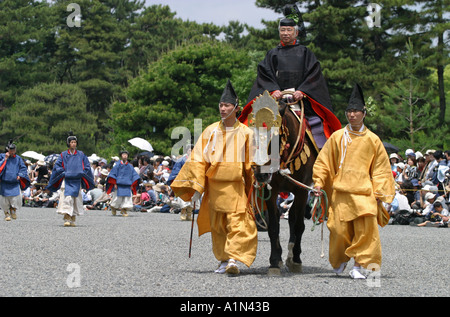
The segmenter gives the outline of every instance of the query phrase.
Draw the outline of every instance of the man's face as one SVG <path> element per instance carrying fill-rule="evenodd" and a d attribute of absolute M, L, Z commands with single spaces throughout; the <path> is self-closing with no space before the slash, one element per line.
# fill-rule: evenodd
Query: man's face
<path fill-rule="evenodd" d="M 121 155 L 122 161 L 126 161 L 128 158 L 128 154 L 126 153 L 122 153 Z"/>
<path fill-rule="evenodd" d="M 69 146 L 71 150 L 75 150 L 77 146 L 77 141 L 75 140 L 71 140 L 69 144 Z"/>
<path fill-rule="evenodd" d="M 297 32 L 294 27 L 290 26 L 281 26 L 279 30 L 280 39 L 285 45 L 289 45 L 293 44 L 298 34 L 298 30 Z"/>
<path fill-rule="evenodd" d="M 361 123 L 364 118 L 364 112 L 359 110 L 349 109 L 351 110 L 346 111 L 346 115 L 349 123 L 352 125 L 356 125 Z"/>
<path fill-rule="evenodd" d="M 10 156 L 13 157 L 16 155 L 16 149 L 15 148 L 13 149 L 9 149 L 8 151 Z"/>
<path fill-rule="evenodd" d="M 235 107 L 235 105 L 228 103 L 221 102 L 219 105 L 219 109 L 221 118 L 223 119 L 231 117 L 233 117 L 233 114 L 230 113 L 235 112 L 234 117 L 236 117 L 236 114 L 238 110 L 238 107 Z"/>

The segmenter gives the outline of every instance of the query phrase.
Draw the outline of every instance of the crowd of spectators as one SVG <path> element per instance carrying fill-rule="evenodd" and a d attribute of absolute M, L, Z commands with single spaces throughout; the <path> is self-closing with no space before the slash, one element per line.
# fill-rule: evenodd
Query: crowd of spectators
<path fill-rule="evenodd" d="M 424 154 L 408 149 L 402 158 L 398 153 L 390 154 L 391 166 L 397 187 L 395 199 L 391 205 L 385 205 L 391 217 L 390 223 L 395 224 L 419 226 L 448 227 L 449 219 L 449 207 L 450 203 L 449 199 L 450 185 L 450 151 L 428 150 Z"/>
<path fill-rule="evenodd" d="M 396 186 L 396 193 L 393 203 L 384 205 L 390 215 L 390 224 L 419 226 L 448 227 L 450 203 L 449 197 L 450 189 L 450 151 L 428 150 L 423 154 L 419 151 L 415 152 L 411 149 L 407 149 L 404 155 L 397 153 L 392 153 L 389 155 L 392 171 Z M 295 197 L 289 193 L 281 193 L 278 198 L 278 209 L 282 218 L 288 219 L 289 210 Z M 308 213 L 308 205 L 306 216 L 310 216 Z"/>
<path fill-rule="evenodd" d="M 169 156 L 153 155 L 152 152 L 138 155 L 128 163 L 131 163 L 140 177 L 140 183 L 136 193 L 133 197 L 133 211 L 146 212 L 179 213 L 185 204 L 182 200 L 174 196 L 170 187 L 170 183 L 176 175 L 175 172 L 179 170 L 186 158 L 187 154 L 177 158 Z M 58 204 L 60 192 L 51 192 L 45 188 L 47 185 L 51 175 L 54 161 L 48 161 L 40 160 L 34 163 L 29 160 L 25 160 L 31 182 L 31 186 L 22 193 L 23 199 L 23 205 L 29 207 L 56 208 Z M 106 192 L 106 180 L 110 171 L 119 158 L 114 156 L 108 161 L 104 158 L 99 157 L 94 154 L 89 157 L 89 159 L 94 177 L 95 188 L 88 191 L 82 190 L 83 199 L 83 203 L 86 210 L 107 210 L 111 201 L 111 195 Z"/>

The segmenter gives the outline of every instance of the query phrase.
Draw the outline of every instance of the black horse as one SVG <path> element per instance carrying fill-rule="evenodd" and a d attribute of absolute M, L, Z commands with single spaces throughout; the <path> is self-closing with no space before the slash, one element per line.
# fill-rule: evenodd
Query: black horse
<path fill-rule="evenodd" d="M 289 212 L 289 233 L 288 255 L 286 261 L 286 265 L 290 272 L 297 273 L 302 273 L 301 248 L 301 243 L 302 237 L 305 227 L 304 221 L 308 198 L 308 189 L 298 185 L 287 177 L 279 170 L 274 173 L 270 173 L 262 172 L 262 166 L 255 166 L 254 171 L 255 178 L 259 184 L 269 184 L 271 188 L 271 192 L 270 196 L 266 201 L 266 205 L 268 213 L 268 232 L 271 243 L 271 249 L 269 275 L 281 275 L 282 259 L 282 248 L 280 244 L 279 234 L 280 230 L 280 215 L 277 205 L 277 197 L 280 192 L 290 192 L 294 194 L 295 198 Z M 299 182 L 310 186 L 312 183 L 312 176 L 313 166 L 318 154 L 318 151 L 310 133 L 308 133 L 308 124 L 301 113 L 292 109 L 292 105 L 279 101 L 280 106 L 279 111 L 282 118 L 282 124 L 280 130 L 280 155 L 281 169 L 288 169 L 290 172 L 289 176 Z"/>

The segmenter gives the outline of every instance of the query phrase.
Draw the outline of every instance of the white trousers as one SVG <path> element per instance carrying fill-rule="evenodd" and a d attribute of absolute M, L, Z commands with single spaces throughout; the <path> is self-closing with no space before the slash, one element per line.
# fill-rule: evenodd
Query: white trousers
<path fill-rule="evenodd" d="M 82 215 L 84 214 L 83 203 L 81 191 L 81 189 L 77 197 L 67 196 L 64 195 L 65 185 L 65 181 L 63 181 L 61 185 L 59 202 L 58 205 L 57 213 L 62 214 L 67 214 L 70 216 L 77 216 Z"/>
<path fill-rule="evenodd" d="M 130 196 L 117 196 L 117 192 L 113 192 L 111 196 L 111 202 L 110 207 L 117 209 L 132 209 L 133 207 L 132 197 Z"/>
<path fill-rule="evenodd" d="M 20 211 L 20 210 L 22 206 L 22 195 L 19 195 L 15 196 L 0 196 L 0 206 L 4 212 L 9 212 L 11 207 L 16 209 L 16 211 Z"/>

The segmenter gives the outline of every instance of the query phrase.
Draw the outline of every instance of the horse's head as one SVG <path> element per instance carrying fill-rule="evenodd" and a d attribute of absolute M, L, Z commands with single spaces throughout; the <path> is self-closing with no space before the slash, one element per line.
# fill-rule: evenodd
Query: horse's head
<path fill-rule="evenodd" d="M 294 151 L 298 144 L 298 136 L 300 125 L 299 120 L 294 113 L 301 110 L 298 104 L 289 99 L 290 97 L 289 92 L 283 92 L 284 98 L 278 102 L 268 95 L 262 95 L 260 104 L 253 108 L 252 119 L 252 127 L 254 127 L 256 148 L 254 159 L 254 173 L 256 180 L 260 183 L 270 183 L 273 174 L 279 171 L 281 164 L 284 169 L 284 163 L 289 162 Z"/>
<path fill-rule="evenodd" d="M 254 101 L 252 114 L 249 121 L 249 126 L 253 128 L 255 140 L 255 149 L 253 159 L 254 164 L 253 168 L 255 177 L 258 183 L 270 183 L 273 174 L 279 170 L 280 164 L 280 148 L 279 143 L 280 130 L 282 122 L 282 117 L 285 113 L 286 105 L 283 101 L 279 103 L 266 92 Z"/>

